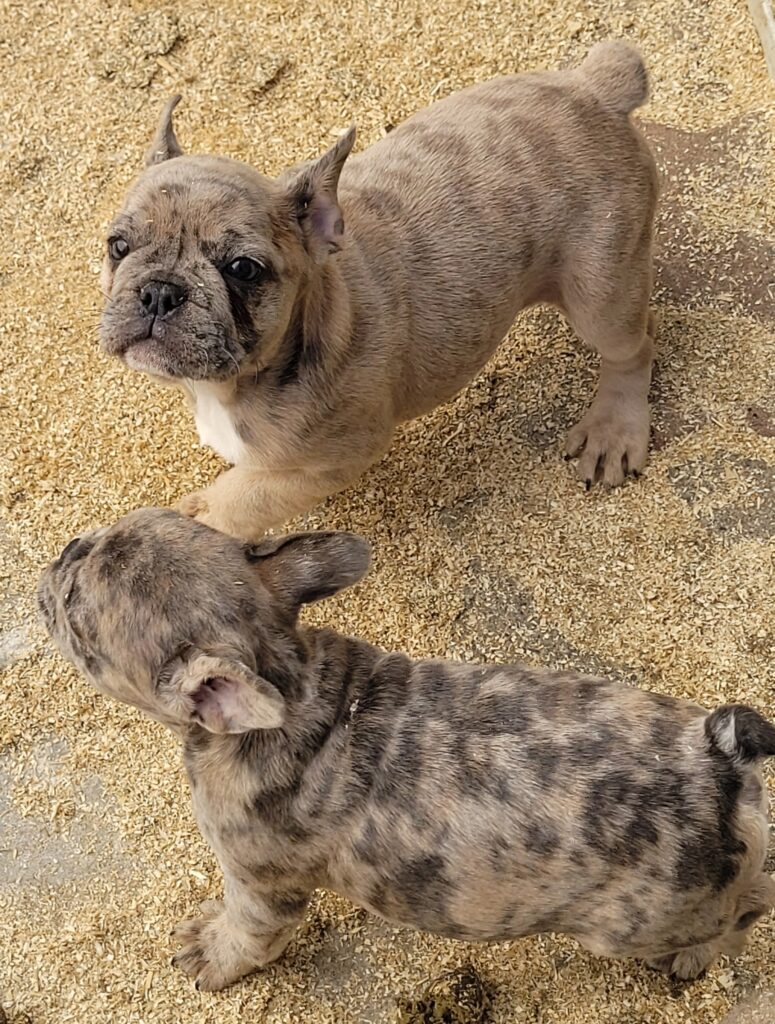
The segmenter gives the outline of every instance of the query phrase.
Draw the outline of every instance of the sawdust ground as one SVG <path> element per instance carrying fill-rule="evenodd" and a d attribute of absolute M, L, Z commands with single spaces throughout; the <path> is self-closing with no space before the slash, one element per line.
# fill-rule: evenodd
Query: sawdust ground
<path fill-rule="evenodd" d="M 218 872 L 193 823 L 174 741 L 136 713 L 98 698 L 49 650 L 34 623 L 31 595 L 39 569 L 76 531 L 144 504 L 165 504 L 212 478 L 220 463 L 200 447 L 181 401 L 102 357 L 96 345 L 100 232 L 136 170 L 162 96 L 183 91 L 179 134 L 187 147 L 245 158 L 270 172 L 322 150 L 340 129 L 356 119 L 363 146 L 431 98 L 498 72 L 570 64 L 600 37 L 626 37 L 639 43 L 652 70 L 653 102 L 642 112 L 667 180 L 659 234 L 660 353 L 655 382 L 655 448 L 645 478 L 614 493 L 585 494 L 559 456 L 562 436 L 590 398 L 595 362 L 551 310 L 523 316 L 489 366 L 453 404 L 403 430 L 395 448 L 355 489 L 322 505 L 306 523 L 360 530 L 375 544 L 375 569 L 360 589 L 315 611 L 316 618 L 411 654 L 530 660 L 604 670 L 698 701 L 748 700 L 774 716 L 772 579 L 775 296 L 773 292 L 773 95 L 745 5 L 722 0 L 581 0 L 557 7 L 543 0 L 420 3 L 222 0 L 217 6 L 185 0 L 170 5 L 4 0 L 0 4 L 0 209 L 0 394 L 3 524 L 0 534 L 0 665 L 6 664 L 0 717 L 0 999 L 12 1024 L 82 1021 L 158 1024 L 243 1021 L 385 1022 L 448 971 L 468 962 L 488 994 L 491 1021 L 555 1024 L 717 1024 L 732 1005 L 774 987 L 775 919 L 762 923 L 746 956 L 689 986 L 677 986 L 636 964 L 594 960 L 569 940 L 547 936 L 481 949 L 393 930 L 330 895 L 321 895 L 282 963 L 223 994 L 200 996 L 164 962 L 169 928 L 220 888 Z"/>

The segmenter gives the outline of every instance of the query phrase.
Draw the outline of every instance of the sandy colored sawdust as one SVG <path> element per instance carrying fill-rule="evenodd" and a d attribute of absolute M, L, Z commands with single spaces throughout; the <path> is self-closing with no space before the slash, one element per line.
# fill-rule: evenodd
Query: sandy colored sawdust
<path fill-rule="evenodd" d="M 552 311 L 538 309 L 522 317 L 491 363 L 455 403 L 404 429 L 392 452 L 351 491 L 324 504 L 305 523 L 354 529 L 375 546 L 375 569 L 356 591 L 315 610 L 315 619 L 410 653 L 573 665 L 617 675 L 706 703 L 743 699 L 775 716 L 772 489 L 775 458 L 774 93 L 743 0 L 577 0 L 559 7 L 542 0 L 320 2 L 232 0 L 164 4 L 3 0 L 0 4 L 0 418 L 0 622 L 4 671 L 0 704 L 0 1000 L 11 1024 L 229 1024 L 233 1022 L 390 1022 L 408 1007 L 439 1002 L 438 980 L 467 963 L 494 1024 L 718 1024 L 732 1006 L 753 998 L 761 1008 L 775 989 L 775 917 L 761 924 L 745 957 L 688 986 L 676 985 L 632 962 L 597 961 L 566 939 L 549 936 L 479 948 L 394 930 L 329 894 L 320 896 L 282 962 L 222 994 L 200 995 L 166 963 L 170 927 L 220 890 L 218 870 L 194 827 L 176 745 L 159 727 L 95 695 L 49 648 L 34 622 L 32 592 L 40 567 L 77 531 L 145 504 L 165 504 L 212 479 L 221 464 L 199 445 L 182 401 L 100 355 L 96 341 L 101 231 L 137 168 L 162 98 L 180 89 L 179 133 L 186 147 L 243 158 L 270 172 L 316 153 L 354 119 L 364 146 L 429 99 L 499 72 L 569 64 L 599 38 L 624 37 L 639 43 L 652 70 L 653 102 L 642 112 L 666 177 L 656 298 L 662 318 L 655 386 L 655 447 L 645 478 L 616 492 L 586 494 L 559 455 L 562 436 L 590 398 L 595 362 Z"/>

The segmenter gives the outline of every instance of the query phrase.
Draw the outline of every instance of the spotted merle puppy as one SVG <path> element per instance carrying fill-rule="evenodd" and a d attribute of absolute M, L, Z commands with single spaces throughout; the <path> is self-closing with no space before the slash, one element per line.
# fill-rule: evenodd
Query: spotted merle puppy
<path fill-rule="evenodd" d="M 367 542 L 350 534 L 323 533 L 274 538 L 250 547 L 168 510 L 143 510 L 71 542 L 42 578 L 38 595 L 43 619 L 62 651 L 101 692 L 136 706 L 180 735 L 198 822 L 225 874 L 225 898 L 176 930 L 181 947 L 173 962 L 193 976 L 199 989 L 218 990 L 279 956 L 294 933 L 315 887 L 330 887 L 392 922 L 465 940 L 499 940 L 548 931 L 567 932 L 596 954 L 640 957 L 686 979 L 700 973 L 720 953 L 739 953 L 753 922 L 775 904 L 775 883 L 763 871 L 768 838 L 766 802 L 759 761 L 775 754 L 775 729 L 751 708 L 734 704 L 713 711 L 610 681 L 519 666 L 480 666 L 411 659 L 297 620 L 301 605 L 333 594 L 363 577 L 370 561 Z"/>

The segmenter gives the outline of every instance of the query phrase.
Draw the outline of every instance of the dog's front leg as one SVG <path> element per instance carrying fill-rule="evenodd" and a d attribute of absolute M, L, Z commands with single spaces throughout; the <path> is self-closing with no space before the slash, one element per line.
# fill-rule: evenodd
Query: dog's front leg
<path fill-rule="evenodd" d="M 215 991 L 228 986 L 247 974 L 274 961 L 281 955 L 304 916 L 311 892 L 295 890 L 260 893 L 247 884 L 227 875 L 224 901 L 210 901 L 202 905 L 203 915 L 198 918 L 181 922 L 173 932 L 174 939 L 181 944 L 181 949 L 172 959 L 172 965 L 181 969 L 194 978 L 197 990 Z"/>
<path fill-rule="evenodd" d="M 187 495 L 178 503 L 177 510 L 196 519 L 217 530 L 246 541 L 259 541 L 268 529 L 281 525 L 295 516 L 306 512 L 328 495 L 343 488 L 359 475 L 358 470 L 351 474 L 313 474 L 302 470 L 268 471 L 248 466 L 238 465 L 220 475 L 207 489 Z"/>

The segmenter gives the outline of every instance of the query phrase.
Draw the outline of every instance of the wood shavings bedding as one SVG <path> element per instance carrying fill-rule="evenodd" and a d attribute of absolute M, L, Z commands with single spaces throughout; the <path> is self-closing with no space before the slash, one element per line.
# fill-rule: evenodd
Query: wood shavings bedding
<path fill-rule="evenodd" d="M 590 398 L 593 360 L 552 310 L 529 311 L 477 380 L 449 406 L 404 428 L 393 450 L 352 490 L 328 501 L 299 525 L 353 528 L 375 545 L 375 569 L 359 589 L 314 611 L 315 619 L 409 653 L 563 664 L 615 673 L 709 705 L 737 698 L 775 716 L 772 512 L 775 300 L 772 289 L 774 95 L 746 7 L 723 0 L 583 0 L 568 8 L 539 0 L 421 3 L 289 0 L 156 3 L 1 2 L 0 200 L 4 214 L 0 266 L 0 514 L 0 664 L 5 664 L 0 722 L 0 1001 L 11 1024 L 169 1024 L 391 1021 L 450 972 L 468 964 L 486 992 L 494 1024 L 718 1024 L 733 1004 L 765 1005 L 775 987 L 775 919 L 764 920 L 742 960 L 715 968 L 692 986 L 678 986 L 634 963 L 595 960 L 566 938 L 546 936 L 490 947 L 473 947 L 395 930 L 329 894 L 321 894 L 283 961 L 224 993 L 202 996 L 165 963 L 172 924 L 218 893 L 219 873 L 193 822 L 176 744 L 157 726 L 95 695 L 50 651 L 35 623 L 32 593 L 40 567 L 76 532 L 144 504 L 167 504 L 214 477 L 220 462 L 200 447 L 183 401 L 102 357 L 96 343 L 101 232 L 139 164 L 163 97 L 182 90 L 178 132 L 189 147 L 250 160 L 269 173 L 319 152 L 354 119 L 364 146 L 423 104 L 488 75 L 577 63 L 596 39 L 622 36 L 639 44 L 651 69 L 654 99 L 641 113 L 664 173 L 655 300 L 662 314 L 654 395 L 654 449 L 645 478 L 614 493 L 584 493 L 560 457 L 563 434 Z"/>

